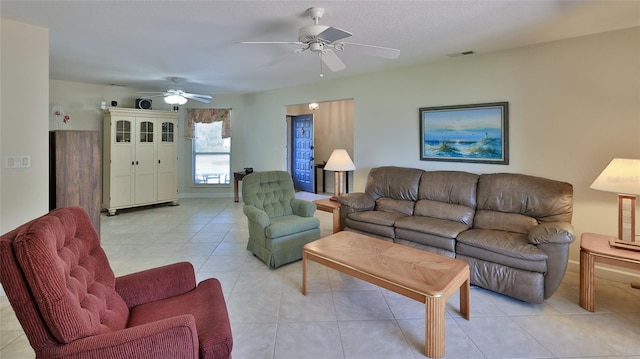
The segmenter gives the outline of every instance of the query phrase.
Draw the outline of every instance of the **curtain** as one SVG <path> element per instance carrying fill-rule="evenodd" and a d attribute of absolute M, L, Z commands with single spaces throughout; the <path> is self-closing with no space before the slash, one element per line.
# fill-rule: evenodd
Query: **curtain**
<path fill-rule="evenodd" d="M 220 121 L 222 121 L 222 138 L 231 138 L 230 109 L 187 109 L 187 123 L 185 137 L 191 139 L 195 138 L 195 123 L 210 123 Z"/>

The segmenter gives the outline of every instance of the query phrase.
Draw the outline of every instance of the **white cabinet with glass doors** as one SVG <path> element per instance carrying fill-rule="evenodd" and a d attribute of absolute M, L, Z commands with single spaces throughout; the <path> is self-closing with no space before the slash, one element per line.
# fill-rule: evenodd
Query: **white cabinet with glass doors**
<path fill-rule="evenodd" d="M 177 113 L 164 111 L 110 108 L 103 111 L 103 189 L 102 202 L 109 215 L 114 215 L 118 209 L 169 202 L 177 204 Z"/>

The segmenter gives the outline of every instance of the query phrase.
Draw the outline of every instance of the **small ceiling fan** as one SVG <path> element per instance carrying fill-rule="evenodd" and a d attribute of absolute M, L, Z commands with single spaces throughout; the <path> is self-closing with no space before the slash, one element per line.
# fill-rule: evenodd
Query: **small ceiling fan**
<path fill-rule="evenodd" d="M 399 58 L 400 50 L 392 48 L 339 41 L 345 38 L 352 36 L 352 33 L 338 28 L 318 24 L 324 13 L 324 8 L 313 7 L 308 9 L 307 12 L 315 24 L 302 27 L 298 31 L 298 41 L 268 41 L 264 42 L 258 41 L 246 41 L 240 43 L 247 44 L 289 44 L 302 46 L 294 51 L 294 53 L 301 53 L 308 50 L 318 54 L 321 59 L 321 64 L 324 63 L 331 71 L 335 72 L 343 70 L 346 66 L 336 53 L 336 51 L 343 51 L 347 48 L 351 48 L 363 54 L 368 55 L 391 59 Z M 321 67 L 320 77 L 323 76 Z"/>
<path fill-rule="evenodd" d="M 199 94 L 191 93 L 187 92 L 182 89 L 175 87 L 177 88 L 171 88 L 164 92 L 141 92 L 147 94 L 155 94 L 148 97 L 164 97 L 165 102 L 171 105 L 184 105 L 188 100 L 192 100 L 207 104 L 209 103 L 213 97 L 209 95 L 203 94 Z M 176 78 L 172 78 L 171 80 L 176 86 L 179 81 L 180 80 Z"/>

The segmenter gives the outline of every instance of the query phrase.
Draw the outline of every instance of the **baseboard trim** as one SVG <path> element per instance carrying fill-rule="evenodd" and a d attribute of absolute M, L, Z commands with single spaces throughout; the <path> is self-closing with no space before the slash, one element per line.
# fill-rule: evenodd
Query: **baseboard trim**
<path fill-rule="evenodd" d="M 595 273 L 596 277 L 622 283 L 636 282 L 640 282 L 640 274 L 633 272 L 627 271 L 618 267 L 598 264 L 596 264 L 595 269 Z M 580 265 L 579 261 L 569 260 L 567 270 L 572 272 L 579 273 L 580 271 Z"/>
<path fill-rule="evenodd" d="M 233 198 L 233 194 L 227 193 L 182 193 L 178 195 L 179 200 L 180 199 L 188 199 L 207 198 Z"/>

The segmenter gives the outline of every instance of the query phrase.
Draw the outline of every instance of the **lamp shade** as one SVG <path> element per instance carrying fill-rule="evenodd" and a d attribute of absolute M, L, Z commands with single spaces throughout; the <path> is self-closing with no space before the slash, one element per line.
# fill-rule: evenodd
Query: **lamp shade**
<path fill-rule="evenodd" d="M 324 166 L 324 170 L 331 171 L 351 171 L 356 169 L 356 168 L 348 153 L 345 149 L 334 149 L 328 161 Z"/>
<path fill-rule="evenodd" d="M 628 159 L 614 158 L 590 186 L 590 188 L 598 190 L 618 193 L 623 194 L 640 195 L 640 159 Z"/>

